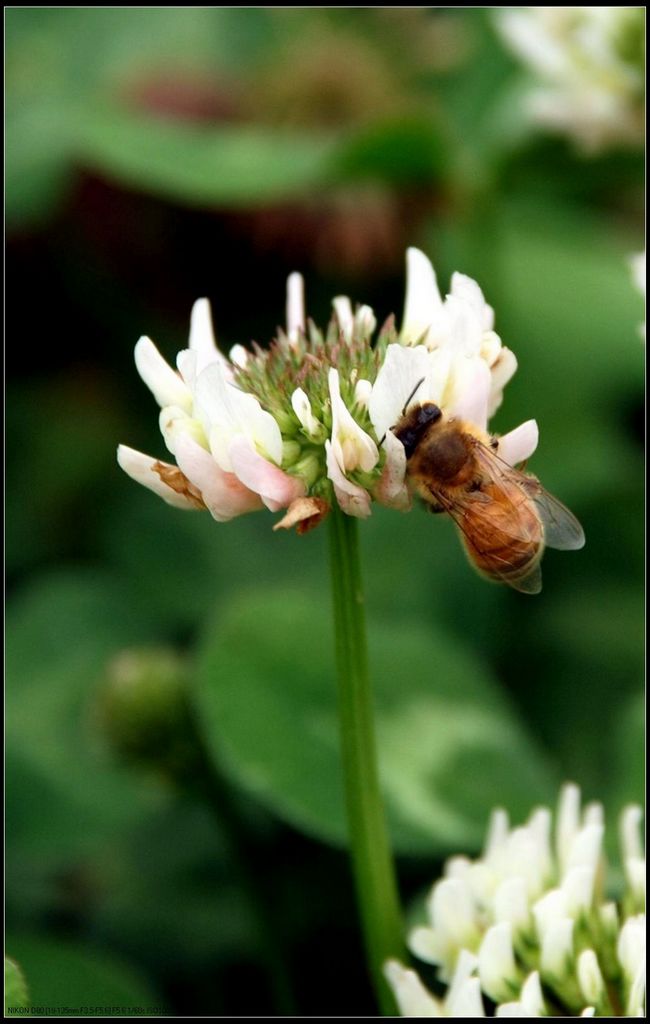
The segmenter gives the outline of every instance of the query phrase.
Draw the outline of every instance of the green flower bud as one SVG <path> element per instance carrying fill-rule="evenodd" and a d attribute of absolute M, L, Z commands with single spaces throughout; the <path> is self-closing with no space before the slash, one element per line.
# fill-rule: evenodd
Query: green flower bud
<path fill-rule="evenodd" d="M 173 651 L 162 649 L 133 649 L 120 652 L 107 666 L 96 704 L 97 720 L 110 747 L 119 757 L 130 763 L 157 769 L 173 777 L 183 776 L 190 770 L 195 758 L 188 692 L 188 672 L 186 662 Z"/>

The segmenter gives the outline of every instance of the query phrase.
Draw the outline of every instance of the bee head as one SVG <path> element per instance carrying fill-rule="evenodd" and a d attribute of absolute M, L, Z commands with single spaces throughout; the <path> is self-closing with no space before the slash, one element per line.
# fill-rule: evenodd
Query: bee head
<path fill-rule="evenodd" d="M 407 459 L 411 457 L 429 429 L 433 425 L 441 419 L 442 413 L 439 407 L 433 403 L 427 402 L 413 408 L 401 418 L 398 424 L 391 430 L 404 446 Z"/>

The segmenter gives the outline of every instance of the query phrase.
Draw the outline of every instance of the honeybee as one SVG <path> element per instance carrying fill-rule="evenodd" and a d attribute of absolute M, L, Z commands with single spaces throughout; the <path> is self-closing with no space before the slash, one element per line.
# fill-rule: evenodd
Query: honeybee
<path fill-rule="evenodd" d="M 459 528 L 469 559 L 484 577 L 504 583 L 523 593 L 539 593 L 542 585 L 540 563 L 545 545 L 559 549 L 580 549 L 585 541 L 582 527 L 570 511 L 544 489 L 536 477 L 513 468 L 497 456 L 498 439 L 490 437 L 469 423 L 445 418 L 437 405 L 428 401 L 404 412 L 392 431 L 404 446 L 407 460 L 407 475 L 411 488 L 417 492 L 434 512 L 446 512 Z"/>

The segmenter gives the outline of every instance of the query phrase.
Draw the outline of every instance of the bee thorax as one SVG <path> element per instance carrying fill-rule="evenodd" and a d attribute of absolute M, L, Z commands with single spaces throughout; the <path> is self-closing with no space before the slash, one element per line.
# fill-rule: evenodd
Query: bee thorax
<path fill-rule="evenodd" d="M 464 484 L 471 479 L 474 471 L 474 463 L 463 436 L 455 432 L 448 432 L 432 438 L 422 445 L 417 454 L 418 462 L 418 471 L 446 484 L 456 486 Z"/>

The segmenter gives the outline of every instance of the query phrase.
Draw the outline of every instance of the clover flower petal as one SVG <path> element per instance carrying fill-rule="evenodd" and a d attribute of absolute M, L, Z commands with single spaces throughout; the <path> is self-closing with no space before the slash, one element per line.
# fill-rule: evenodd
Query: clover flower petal
<path fill-rule="evenodd" d="M 486 932 L 480 946 L 478 956 L 479 975 L 483 991 L 496 1002 L 504 1002 L 518 990 L 518 973 L 513 952 L 511 926 L 506 922 L 493 925 Z"/>
<path fill-rule="evenodd" d="M 378 502 L 387 507 L 401 511 L 408 511 L 411 507 L 412 501 L 410 493 L 405 483 L 406 461 L 407 463 L 404 445 L 389 431 L 385 434 L 384 445 L 386 456 L 383 470 L 375 488 L 374 494 Z"/>
<path fill-rule="evenodd" d="M 442 1005 L 428 992 L 415 971 L 407 969 L 397 961 L 391 960 L 385 964 L 385 976 L 392 987 L 401 1016 L 418 1017 L 433 1017 L 444 1016 Z"/>
<path fill-rule="evenodd" d="M 484 995 L 496 1004 L 495 1016 L 642 1016 L 645 994 L 645 902 L 639 903 L 640 894 L 629 885 L 619 907 L 604 896 L 602 855 L 604 820 L 602 805 L 593 803 L 581 811 L 579 787 L 569 784 L 562 788 L 552 836 L 552 816 L 547 808 L 536 808 L 525 825 L 511 829 L 503 809 L 493 812 L 483 853 L 476 861 L 462 855 L 449 858 L 442 878 L 434 884 L 426 903 L 428 922 L 414 927 L 408 938 L 409 949 L 420 959 L 438 967 L 438 980 L 449 987 L 446 996 L 434 1001 L 436 1013 L 426 1011 L 428 991 L 411 976 L 408 985 L 421 996 L 424 1016 L 449 1016 L 454 982 L 461 975 L 465 984 L 477 984 Z M 640 838 L 640 808 L 630 807 L 623 811 L 620 828 L 622 859 L 645 865 Z M 396 974 L 387 974 L 399 1001 Z"/>
<path fill-rule="evenodd" d="M 301 425 L 308 437 L 316 439 L 320 436 L 323 430 L 323 424 L 313 415 L 311 404 L 308 396 L 302 388 L 298 388 L 291 394 L 291 406 Z"/>
<path fill-rule="evenodd" d="M 328 439 L 325 443 L 327 474 L 333 485 L 335 494 L 338 502 L 343 511 L 352 516 L 359 518 L 367 518 L 371 513 L 371 500 L 370 495 L 365 489 L 351 481 L 345 475 L 332 442 Z"/>
<path fill-rule="evenodd" d="M 178 438 L 175 453 L 179 467 L 200 493 L 205 504 L 216 521 L 225 522 L 237 516 L 263 507 L 263 503 L 258 493 L 251 490 L 233 473 L 224 471 L 208 452 L 188 435 L 184 434 Z"/>
<path fill-rule="evenodd" d="M 233 438 L 229 447 L 229 458 L 236 477 L 253 492 L 259 494 L 264 504 L 272 511 L 287 508 L 294 500 L 305 495 L 305 487 L 302 481 L 290 476 L 258 453 L 250 440 L 240 435 Z"/>
<path fill-rule="evenodd" d="M 512 466 L 525 462 L 534 452 L 538 444 L 539 432 L 536 420 L 529 420 L 501 437 L 498 443 L 497 454 L 507 463 Z"/>
<path fill-rule="evenodd" d="M 167 503 L 177 508 L 184 509 L 193 509 L 202 506 L 200 495 L 192 494 L 191 489 L 183 485 L 178 468 L 168 463 L 164 463 L 125 445 L 119 445 L 117 456 L 118 464 L 132 479 L 141 484 L 162 498 Z M 178 481 L 177 486 L 172 486 L 172 475 L 175 471 Z"/>
<path fill-rule="evenodd" d="M 293 273 L 289 276 L 287 288 L 287 336 L 290 344 L 296 344 L 305 330 L 304 281 L 301 274 Z"/>
<path fill-rule="evenodd" d="M 160 406 L 175 405 L 187 410 L 191 409 L 192 397 L 188 387 L 169 365 L 149 338 L 143 335 L 136 345 L 134 354 L 137 369 L 142 379 L 149 388 Z"/>
<path fill-rule="evenodd" d="M 519 1000 L 500 1004 L 496 1009 L 495 1016 L 502 1017 L 535 1017 L 548 1016 L 542 993 L 539 972 L 535 971 L 528 976 L 522 987 Z"/>
<path fill-rule="evenodd" d="M 223 368 L 228 368 L 228 361 L 217 348 L 213 328 L 209 301 L 203 297 L 195 302 L 191 312 L 189 342 L 189 350 L 196 355 L 196 372 L 200 373 L 205 367 L 213 362 L 220 362 Z"/>
<path fill-rule="evenodd" d="M 595 951 L 587 948 L 580 953 L 577 963 L 577 972 L 578 980 L 584 999 L 588 1004 L 592 1004 L 596 1007 L 602 1004 L 605 998 L 605 984 Z"/>
<path fill-rule="evenodd" d="M 340 468 L 344 474 L 359 468 L 367 473 L 378 463 L 379 453 L 377 446 L 373 440 L 358 424 L 343 401 L 341 395 L 338 369 L 330 368 L 328 376 L 332 421 L 332 430 L 331 445 Z"/>

